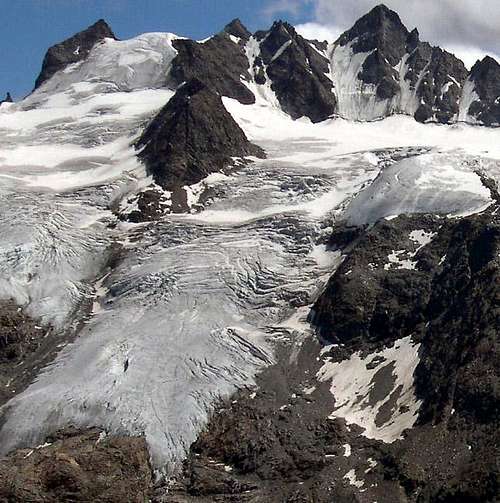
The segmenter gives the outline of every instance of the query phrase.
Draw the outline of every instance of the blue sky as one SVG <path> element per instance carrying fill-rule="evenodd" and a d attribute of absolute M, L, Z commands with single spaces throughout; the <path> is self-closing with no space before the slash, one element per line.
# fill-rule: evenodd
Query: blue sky
<path fill-rule="evenodd" d="M 252 31 L 267 27 L 270 21 L 270 14 L 265 11 L 270 2 L 265 0 L 0 0 L 0 10 L 3 22 L 0 32 L 0 97 L 10 90 L 14 98 L 19 98 L 31 91 L 47 48 L 79 31 L 102 17 L 106 20 L 119 38 L 126 39 L 138 34 L 150 31 L 169 31 L 195 39 L 202 39 L 218 31 L 233 18 L 239 17 Z M 306 8 L 293 12 L 286 12 L 286 18 L 293 22 L 300 22 L 307 19 Z"/>

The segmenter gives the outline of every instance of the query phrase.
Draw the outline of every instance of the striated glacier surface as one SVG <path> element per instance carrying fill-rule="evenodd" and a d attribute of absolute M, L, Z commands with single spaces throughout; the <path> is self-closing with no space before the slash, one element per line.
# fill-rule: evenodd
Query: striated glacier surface
<path fill-rule="evenodd" d="M 174 52 L 171 34 L 148 34 L 129 41 L 106 40 L 93 49 L 88 59 L 62 70 L 21 103 L 0 107 L 0 297 L 26 307 L 31 315 L 64 331 L 78 325 L 78 334 L 36 378 L 30 386 L 14 396 L 1 410 L 0 446 L 3 454 L 16 447 L 39 444 L 53 430 L 71 425 L 104 427 L 107 431 L 146 436 L 155 468 L 174 470 L 220 397 L 254 383 L 255 374 L 273 361 L 275 343 L 285 340 L 293 344 L 301 339 L 300 329 L 292 321 L 299 308 L 311 305 L 338 263 L 338 256 L 325 245 L 334 220 L 354 224 L 369 224 L 380 218 L 405 213 L 439 213 L 443 218 L 483 211 L 491 202 L 489 190 L 483 185 L 482 175 L 498 178 L 500 153 L 495 131 L 465 125 L 445 126 L 419 124 L 404 115 L 369 124 L 336 119 L 313 124 L 307 118 L 294 121 L 279 109 L 267 82 L 251 106 L 226 98 L 222 101 L 250 139 L 265 149 L 269 156 L 205 181 L 215 194 L 202 208 L 183 215 L 167 215 L 153 223 L 133 224 L 120 221 L 113 210 L 133 191 L 152 183 L 131 146 L 157 111 L 170 99 L 174 92 L 164 87 Z M 366 102 L 353 103 L 348 96 L 358 65 L 335 53 L 337 67 L 347 64 L 339 105 L 348 117 L 361 108 L 377 116 L 385 112 Z M 367 417 L 347 400 L 337 414 L 370 428 L 371 437 L 384 438 Z M 405 392 L 411 389 L 414 358 L 405 368 L 396 346 L 389 355 L 400 366 Z M 323 381 L 342 372 L 349 362 L 323 369 Z M 257 42 L 251 38 L 246 50 L 249 59 L 255 58 Z M 412 421 L 403 421 L 396 435 Z M 353 383 L 364 390 L 368 382 Z"/>

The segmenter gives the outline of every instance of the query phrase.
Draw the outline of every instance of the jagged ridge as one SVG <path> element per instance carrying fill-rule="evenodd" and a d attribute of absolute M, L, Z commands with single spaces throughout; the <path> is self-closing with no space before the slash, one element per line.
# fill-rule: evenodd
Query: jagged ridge
<path fill-rule="evenodd" d="M 68 66 L 83 60 L 87 57 L 94 45 L 105 38 L 116 38 L 112 30 L 104 20 L 100 19 L 94 24 L 64 41 L 49 48 L 44 58 L 40 74 L 36 80 L 35 89 L 42 85 L 46 81 L 52 77 L 55 73 L 64 69 Z"/>
<path fill-rule="evenodd" d="M 179 88 L 176 94 L 158 114 L 145 131 L 137 143 L 137 148 L 142 148 L 139 155 L 158 184 L 167 190 L 174 190 L 183 185 L 195 184 L 211 173 L 218 171 L 230 164 L 233 157 L 242 157 L 250 155 L 263 156 L 263 151 L 258 147 L 250 143 L 241 129 L 224 107 L 220 98 L 203 82 L 194 78 Z"/>
<path fill-rule="evenodd" d="M 178 52 L 169 66 L 168 84 L 174 88 L 195 77 L 221 95 L 236 99 L 244 104 L 252 104 L 263 89 L 270 89 L 284 111 L 294 118 L 307 117 L 315 123 L 336 115 L 353 120 L 373 120 L 397 113 L 412 115 L 419 122 L 453 123 L 459 121 L 495 126 L 499 124 L 500 67 L 496 61 L 489 57 L 476 64 L 470 73 L 455 55 L 420 40 L 418 30 L 409 31 L 396 13 L 384 5 L 378 5 L 360 19 L 331 46 L 304 39 L 288 22 L 276 21 L 268 31 L 259 31 L 252 35 L 239 19 L 233 20 L 219 33 L 203 42 L 181 39 L 173 40 L 173 48 Z M 94 45 L 105 37 L 116 38 L 108 25 L 101 20 L 92 26 L 48 50 L 35 88 L 68 65 L 85 59 Z"/>

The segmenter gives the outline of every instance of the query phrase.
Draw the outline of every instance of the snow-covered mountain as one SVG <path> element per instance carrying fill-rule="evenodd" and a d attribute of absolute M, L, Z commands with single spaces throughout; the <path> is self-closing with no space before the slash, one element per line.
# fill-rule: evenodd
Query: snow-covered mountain
<path fill-rule="evenodd" d="M 500 179 L 500 65 L 488 57 L 468 71 L 457 57 L 419 40 L 418 30 L 408 31 L 395 12 L 378 5 L 333 43 L 305 40 L 288 22 L 276 21 L 269 30 L 250 33 L 238 19 L 204 42 L 189 40 L 170 33 L 150 33 L 119 41 L 103 20 L 48 50 L 33 92 L 20 102 L 3 101 L 0 107 L 0 451 L 0 500 L 4 501 L 325 502 L 497 501 L 498 491 L 499 343 L 500 235 L 498 183 Z"/>
<path fill-rule="evenodd" d="M 372 121 L 394 114 L 412 115 L 419 122 L 455 123 L 462 122 L 495 126 L 499 124 L 498 99 L 500 92 L 500 65 L 490 56 L 479 62 L 469 72 L 458 58 L 442 49 L 420 41 L 418 30 L 408 31 L 396 13 L 380 4 L 360 19 L 334 43 L 306 40 L 287 22 L 275 22 L 270 29 L 252 34 L 237 19 L 228 24 L 223 31 L 204 41 L 198 42 L 171 35 L 147 34 L 128 41 L 117 41 L 110 27 L 102 20 L 71 38 L 49 49 L 35 86 L 47 90 L 62 89 L 71 83 L 93 80 L 111 82 L 122 90 L 163 86 L 173 89 L 193 78 L 199 78 L 222 96 L 233 98 L 245 104 L 252 104 L 259 97 L 280 108 L 294 118 L 307 117 L 316 123 L 335 115 L 346 119 Z M 58 71 L 58 79 L 49 79 Z"/>

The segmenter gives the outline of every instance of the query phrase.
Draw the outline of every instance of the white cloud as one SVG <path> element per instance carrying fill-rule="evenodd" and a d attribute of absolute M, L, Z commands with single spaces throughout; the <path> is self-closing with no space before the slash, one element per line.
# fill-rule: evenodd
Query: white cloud
<path fill-rule="evenodd" d="M 500 56 L 490 51 L 485 51 L 481 49 L 473 47 L 468 47 L 460 45 L 447 45 L 446 50 L 454 54 L 463 61 L 466 67 L 470 70 L 475 63 L 479 60 L 483 60 L 484 56 L 488 54 L 496 59 L 500 62 Z"/>
<path fill-rule="evenodd" d="M 343 30 L 335 26 L 324 25 L 314 22 L 309 22 L 301 24 L 295 26 L 296 31 L 301 35 L 307 39 L 315 39 L 320 41 L 324 41 L 333 42 L 337 40 Z"/>
<path fill-rule="evenodd" d="M 467 65 L 471 64 L 472 59 L 489 54 L 493 56 L 500 54 L 500 38 L 499 34 L 500 18 L 500 0 L 384 0 L 385 4 L 396 11 L 410 30 L 417 26 L 421 35 L 421 39 L 442 47 L 452 52 L 454 48 L 462 56 L 467 59 Z M 340 27 L 343 31 L 349 28 L 360 17 L 382 1 L 380 0 L 352 0 L 348 2 L 344 0 L 271 0 L 267 8 L 267 14 L 288 13 L 295 16 L 307 10 L 311 21 L 329 30 L 333 27 Z"/>

